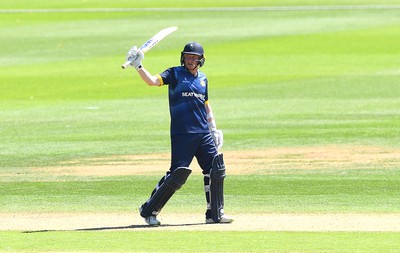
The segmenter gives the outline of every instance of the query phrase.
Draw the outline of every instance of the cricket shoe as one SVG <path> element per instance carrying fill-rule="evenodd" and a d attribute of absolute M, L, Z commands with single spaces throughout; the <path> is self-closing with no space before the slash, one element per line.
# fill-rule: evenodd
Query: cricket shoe
<path fill-rule="evenodd" d="M 215 221 L 211 218 L 206 218 L 206 222 L 207 224 L 220 223 L 231 223 L 235 220 L 234 219 L 226 215 L 222 215 L 221 219 L 219 221 Z"/>
<path fill-rule="evenodd" d="M 144 218 L 145 221 L 148 225 L 153 226 L 160 226 L 161 224 L 161 222 L 155 217 L 157 216 L 151 216 Z"/>
<path fill-rule="evenodd" d="M 161 222 L 155 217 L 157 216 L 150 216 L 146 217 L 143 217 L 145 222 L 149 225 L 152 226 L 160 226 L 161 224 Z M 142 211 L 142 207 L 140 207 L 139 210 L 140 214 Z"/>

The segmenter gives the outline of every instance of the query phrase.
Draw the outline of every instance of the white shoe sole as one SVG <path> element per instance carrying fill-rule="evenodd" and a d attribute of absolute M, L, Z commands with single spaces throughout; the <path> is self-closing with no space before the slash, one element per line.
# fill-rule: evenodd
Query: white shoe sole
<path fill-rule="evenodd" d="M 144 218 L 145 221 L 148 225 L 153 226 L 160 226 L 161 224 L 162 223 L 158 220 L 157 220 L 155 216 L 152 216 Z"/>
<path fill-rule="evenodd" d="M 211 218 L 207 218 L 206 221 L 207 224 L 219 223 L 224 224 L 228 224 L 233 222 L 234 220 L 234 219 L 227 216 L 223 216 L 218 222 L 216 222 Z"/>

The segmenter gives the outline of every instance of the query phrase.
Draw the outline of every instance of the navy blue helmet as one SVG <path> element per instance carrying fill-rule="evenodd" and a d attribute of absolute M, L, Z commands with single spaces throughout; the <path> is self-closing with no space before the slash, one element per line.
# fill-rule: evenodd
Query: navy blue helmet
<path fill-rule="evenodd" d="M 205 55 L 204 50 L 201 44 L 197 42 L 190 42 L 186 44 L 182 52 L 181 53 L 181 60 L 180 60 L 182 67 L 184 64 L 183 54 L 192 54 L 201 56 L 201 59 L 198 61 L 201 68 L 204 64 L 205 60 Z"/>

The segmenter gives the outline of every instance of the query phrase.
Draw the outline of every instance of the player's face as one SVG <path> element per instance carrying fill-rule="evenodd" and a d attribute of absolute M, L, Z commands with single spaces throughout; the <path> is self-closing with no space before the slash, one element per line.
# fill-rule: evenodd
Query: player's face
<path fill-rule="evenodd" d="M 198 65 L 200 60 L 201 60 L 201 56 L 192 54 L 185 54 L 183 55 L 185 67 L 190 70 L 192 70 L 196 69 Z"/>

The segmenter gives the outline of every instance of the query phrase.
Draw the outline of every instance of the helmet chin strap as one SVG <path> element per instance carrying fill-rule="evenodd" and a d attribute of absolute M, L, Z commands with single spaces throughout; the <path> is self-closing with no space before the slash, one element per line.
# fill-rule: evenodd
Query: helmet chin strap
<path fill-rule="evenodd" d="M 188 68 L 187 64 L 185 64 L 185 68 L 190 71 L 192 71 L 196 69 L 200 69 L 199 68 L 200 61 L 197 61 L 197 64 L 194 68 L 190 69 Z"/>
<path fill-rule="evenodd" d="M 189 69 L 187 66 L 187 64 L 185 64 L 185 68 L 190 71 L 191 70 L 199 69 L 201 67 L 199 67 L 201 60 L 196 60 L 197 64 L 196 67 L 192 68 L 194 69 Z"/>

